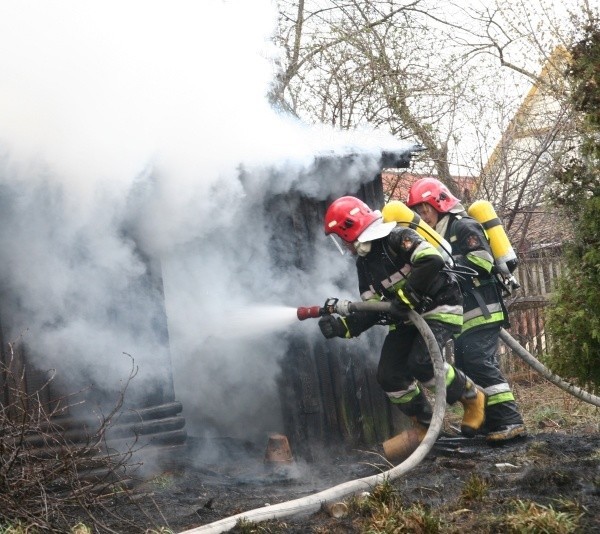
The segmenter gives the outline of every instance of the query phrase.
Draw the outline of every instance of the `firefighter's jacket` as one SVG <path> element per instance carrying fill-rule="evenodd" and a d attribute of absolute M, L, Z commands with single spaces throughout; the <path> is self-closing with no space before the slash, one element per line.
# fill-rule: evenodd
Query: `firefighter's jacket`
<path fill-rule="evenodd" d="M 458 276 L 464 300 L 464 309 L 462 333 L 475 327 L 496 324 L 508 325 L 508 318 L 498 285 L 497 279 L 494 273 L 494 260 L 491 249 L 483 228 L 477 221 L 464 212 L 460 214 L 447 214 L 436 224 L 436 228 L 446 228 L 444 236 L 452 248 L 452 255 L 457 265 L 465 266 L 475 271 L 476 276 Z"/>
<path fill-rule="evenodd" d="M 356 262 L 360 294 L 363 301 L 391 301 L 395 299 L 407 303 L 425 319 L 438 321 L 446 324 L 453 332 L 460 332 L 462 321 L 462 297 L 460 288 L 453 274 L 444 270 L 445 262 L 440 253 L 414 230 L 398 225 L 388 236 L 371 242 L 371 249 L 366 256 L 359 256 Z M 364 312 L 351 315 L 344 320 L 348 329 L 347 337 L 355 337 L 375 324 L 390 324 L 392 329 L 398 320 L 387 316 Z"/>

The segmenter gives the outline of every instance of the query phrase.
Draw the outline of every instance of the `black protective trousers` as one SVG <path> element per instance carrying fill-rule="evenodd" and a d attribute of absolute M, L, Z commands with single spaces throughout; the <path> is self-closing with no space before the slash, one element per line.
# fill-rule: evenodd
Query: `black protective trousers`
<path fill-rule="evenodd" d="M 497 353 L 501 323 L 472 328 L 454 340 L 454 362 L 456 367 L 461 370 L 483 389 L 507 382 L 500 369 L 497 358 Z M 485 426 L 488 431 L 493 431 L 504 425 L 524 423 L 514 400 L 502 402 L 486 407 L 486 421 Z"/>
<path fill-rule="evenodd" d="M 397 325 L 396 330 L 391 330 L 386 337 L 381 352 L 377 374 L 377 379 L 384 392 L 406 391 L 415 379 L 421 383 L 428 382 L 434 377 L 434 370 L 432 360 L 424 340 L 415 325 Z M 428 321 L 441 352 L 454 333 L 451 327 L 438 321 Z M 453 383 L 447 386 L 447 401 L 450 405 L 460 399 L 464 392 L 466 379 L 462 373 L 457 372 Z M 420 395 L 411 403 L 397 405 L 406 415 L 417 415 L 419 411 L 432 411 L 424 395 Z"/>

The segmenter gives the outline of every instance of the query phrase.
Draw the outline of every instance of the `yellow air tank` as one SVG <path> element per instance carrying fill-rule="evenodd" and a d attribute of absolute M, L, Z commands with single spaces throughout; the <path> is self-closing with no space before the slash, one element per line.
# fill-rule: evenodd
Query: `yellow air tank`
<path fill-rule="evenodd" d="M 494 208 L 490 202 L 485 200 L 478 200 L 471 204 L 467 211 L 468 215 L 472 217 L 480 223 L 486 230 L 494 258 L 503 275 L 510 277 L 511 273 L 516 266 L 517 261 L 517 257 L 499 218 L 496 213 Z"/>
<path fill-rule="evenodd" d="M 387 203 L 382 210 L 383 222 L 389 222 L 394 221 L 404 226 L 412 228 L 415 230 L 441 253 L 445 261 L 449 260 L 451 249 L 449 243 L 437 232 L 420 217 L 401 201 L 394 200 Z"/>

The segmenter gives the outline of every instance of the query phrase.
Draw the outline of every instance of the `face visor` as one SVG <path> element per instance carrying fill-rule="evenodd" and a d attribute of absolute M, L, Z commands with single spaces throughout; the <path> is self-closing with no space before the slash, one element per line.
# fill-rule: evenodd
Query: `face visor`
<path fill-rule="evenodd" d="M 387 222 L 388 223 L 383 222 L 383 218 L 381 216 L 367 227 L 358 237 L 358 242 L 363 243 L 372 241 L 383 238 L 390 234 L 393 229 L 395 228 L 397 223 L 395 221 Z"/>
<path fill-rule="evenodd" d="M 341 254 L 345 254 L 348 252 L 353 255 L 364 256 L 368 254 L 371 248 L 371 242 L 375 240 L 385 238 L 398 224 L 394 221 L 385 223 L 382 218 L 380 212 L 376 212 L 379 216 L 362 232 L 354 242 L 349 242 L 345 241 L 335 234 L 329 234 Z"/>

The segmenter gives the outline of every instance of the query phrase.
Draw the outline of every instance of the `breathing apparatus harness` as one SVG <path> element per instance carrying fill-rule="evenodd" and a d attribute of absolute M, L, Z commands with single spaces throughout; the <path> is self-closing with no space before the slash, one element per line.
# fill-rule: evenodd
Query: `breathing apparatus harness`
<path fill-rule="evenodd" d="M 462 280 L 473 277 L 478 275 L 477 271 L 467 266 L 457 264 L 451 253 L 452 251 L 447 249 L 447 243 L 444 239 L 440 239 L 437 232 L 428 230 L 426 227 L 422 226 L 419 229 L 428 235 L 432 240 L 436 242 L 441 249 L 445 252 L 448 258 L 445 262 L 445 264 L 441 271 L 454 275 Z M 395 265 L 396 264 L 393 258 L 387 252 L 385 244 L 384 244 L 383 248 L 387 258 Z M 400 224 L 413 228 L 412 221 L 396 221 Z M 420 298 L 430 299 L 426 296 Z M 405 278 L 407 277 L 401 273 Z"/>
<path fill-rule="evenodd" d="M 462 280 L 466 282 L 475 278 L 480 274 L 474 269 L 465 265 L 459 265 L 455 260 L 450 250 L 446 247 L 448 244 L 445 239 L 441 238 L 437 231 L 431 231 L 424 225 L 420 225 L 419 230 L 429 236 L 429 241 L 433 241 L 447 254 L 446 266 L 441 270 L 450 273 L 452 273 Z M 492 254 L 494 262 L 491 274 L 493 275 L 495 283 L 499 286 L 502 298 L 508 298 L 512 292 L 520 287 L 513 275 L 506 276 L 506 267 L 498 265 L 497 259 Z M 486 227 L 474 217 L 473 218 L 482 226 L 485 237 L 490 247 L 491 244 Z M 413 227 L 412 221 L 399 221 L 399 223 Z M 456 220 L 462 218 L 462 215 L 455 215 Z"/>

